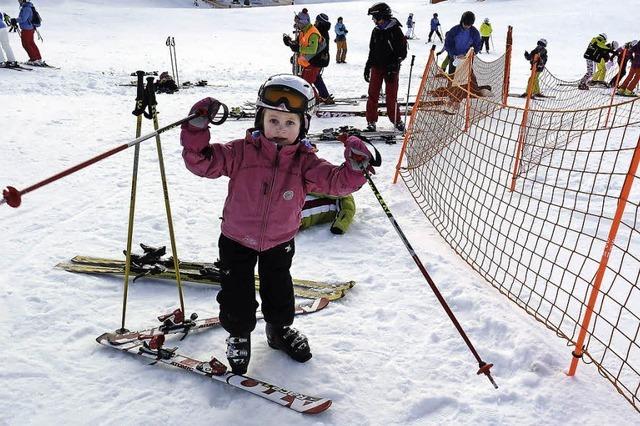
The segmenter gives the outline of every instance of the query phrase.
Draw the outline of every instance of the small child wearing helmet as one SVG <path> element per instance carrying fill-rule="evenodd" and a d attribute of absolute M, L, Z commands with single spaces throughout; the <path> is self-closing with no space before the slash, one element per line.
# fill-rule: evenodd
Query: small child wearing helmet
<path fill-rule="evenodd" d="M 273 348 L 282 350 L 298 362 L 305 362 L 312 357 L 307 338 L 291 326 L 294 318 L 294 295 L 290 269 L 295 249 L 294 237 L 299 227 L 306 194 L 314 192 L 337 196 L 344 196 L 358 190 L 366 181 L 362 170 L 374 171 L 369 163 L 371 155 L 361 140 L 351 135 L 345 142 L 345 161 L 338 167 L 318 157 L 304 139 L 317 105 L 312 86 L 300 77 L 282 74 L 270 77 L 260 88 L 256 106 L 255 128 L 249 129 L 244 137 L 224 144 L 218 143 L 210 144 L 209 121 L 219 102 L 207 97 L 193 105 L 190 114 L 202 110 L 203 115 L 182 125 L 181 140 L 185 165 L 193 174 L 209 178 L 228 177 L 228 195 L 224 205 L 219 246 L 220 267 L 222 272 L 221 287 L 217 297 L 220 307 L 220 323 L 230 333 L 227 342 L 227 358 L 234 374 L 243 374 L 247 372 L 251 351 L 250 335 L 256 325 L 256 308 L 254 269 L 257 262 L 260 287 L 261 308 L 266 322 L 267 342 Z"/>

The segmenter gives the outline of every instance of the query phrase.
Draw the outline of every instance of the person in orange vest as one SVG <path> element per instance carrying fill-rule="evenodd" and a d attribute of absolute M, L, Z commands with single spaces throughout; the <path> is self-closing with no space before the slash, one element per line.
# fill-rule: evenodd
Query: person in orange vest
<path fill-rule="evenodd" d="M 311 24 L 307 15 L 300 13 L 294 17 L 294 26 L 299 32 L 298 39 L 294 41 L 287 33 L 283 37 L 283 41 L 285 45 L 289 46 L 294 53 L 298 53 L 297 58 L 297 62 L 302 69 L 301 77 L 306 81 L 313 85 L 315 82 L 322 68 L 312 64 L 310 62 L 318 53 L 323 51 L 327 41 L 322 36 L 316 27 Z"/>

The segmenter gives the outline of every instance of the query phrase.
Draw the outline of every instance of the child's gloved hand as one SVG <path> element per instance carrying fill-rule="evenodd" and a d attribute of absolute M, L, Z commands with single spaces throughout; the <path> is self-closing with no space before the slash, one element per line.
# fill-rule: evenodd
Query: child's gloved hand
<path fill-rule="evenodd" d="M 366 170 L 370 173 L 375 175 L 375 171 L 373 167 L 370 163 L 372 156 L 365 144 L 362 140 L 355 136 L 349 136 L 343 142 L 345 145 L 345 150 L 344 155 L 346 160 L 354 171 L 361 171 Z"/>
<path fill-rule="evenodd" d="M 193 105 L 189 113 L 189 115 L 199 112 L 200 116 L 192 119 L 189 121 L 189 125 L 201 129 L 207 129 L 209 124 L 213 121 L 221 106 L 221 104 L 218 100 L 208 97 L 199 101 Z"/>

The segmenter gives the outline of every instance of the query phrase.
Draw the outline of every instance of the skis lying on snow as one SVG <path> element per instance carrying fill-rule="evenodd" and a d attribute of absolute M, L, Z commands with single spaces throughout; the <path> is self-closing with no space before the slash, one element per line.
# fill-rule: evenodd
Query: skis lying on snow
<path fill-rule="evenodd" d="M 162 324 L 159 326 L 137 331 L 129 331 L 122 333 L 110 333 L 105 337 L 110 345 L 114 346 L 118 346 L 140 340 L 148 340 L 158 335 L 181 334 L 183 335 L 180 340 L 184 339 L 191 331 L 208 329 L 220 326 L 220 322 L 219 317 L 212 317 L 199 319 L 196 314 L 192 314 L 190 319 L 186 319 L 183 312 L 178 308 L 175 311 L 167 315 L 159 316 L 158 319 Z M 300 315 L 314 313 L 323 309 L 329 304 L 329 300 L 325 298 L 320 298 L 304 303 L 295 305 L 295 315 Z M 256 314 L 256 318 L 259 320 L 264 318 L 263 314 L 259 309 Z"/>
<path fill-rule="evenodd" d="M 167 280 L 175 280 L 175 272 L 172 258 L 162 259 L 166 251 L 164 247 L 154 248 L 143 245 L 144 250 L 154 250 L 151 256 L 148 251 L 143 255 L 132 255 L 131 273 L 135 275 L 134 281 L 143 277 Z M 68 262 L 63 262 L 55 266 L 70 272 L 97 274 L 124 275 L 125 271 L 125 260 L 121 260 L 83 256 L 76 256 Z M 325 297 L 329 300 L 336 300 L 345 296 L 346 292 L 355 285 L 355 281 L 349 281 L 338 283 L 299 279 L 293 278 L 294 295 L 313 299 Z M 216 264 L 212 263 L 180 261 L 180 274 L 181 280 L 211 285 L 219 285 L 221 272 Z M 259 280 L 256 275 L 256 289 L 259 289 Z"/>
<path fill-rule="evenodd" d="M 337 128 L 330 128 L 324 129 L 320 132 L 307 134 L 307 138 L 312 142 L 319 141 L 337 141 L 338 136 L 346 133 L 349 136 L 353 135 L 371 142 L 384 142 L 388 144 L 394 144 L 403 137 L 403 133 L 396 130 L 389 130 L 369 131 L 363 130 L 350 126 L 344 126 Z"/>
<path fill-rule="evenodd" d="M 291 391 L 275 385 L 243 375 L 238 375 L 228 371 L 226 366 L 220 361 L 214 357 L 208 362 L 195 359 L 181 354 L 177 352 L 178 347 L 164 348 L 165 335 L 171 333 L 187 333 L 189 329 L 195 329 L 215 326 L 220 322 L 215 318 L 200 320 L 188 320 L 184 321 L 184 317 L 180 318 L 185 324 L 192 323 L 193 325 L 181 325 L 172 321 L 179 310 L 171 314 L 157 318 L 164 322 L 162 326 L 138 332 L 127 332 L 123 334 L 113 333 L 105 333 L 96 338 L 97 342 L 105 346 L 138 355 L 153 361 L 152 365 L 158 362 L 169 365 L 219 381 L 261 397 L 298 412 L 306 414 L 315 414 L 327 410 L 333 402 L 329 399 L 311 396 Z M 325 298 L 309 304 L 296 306 L 296 313 L 307 313 L 316 312 L 326 306 L 328 302 Z"/>

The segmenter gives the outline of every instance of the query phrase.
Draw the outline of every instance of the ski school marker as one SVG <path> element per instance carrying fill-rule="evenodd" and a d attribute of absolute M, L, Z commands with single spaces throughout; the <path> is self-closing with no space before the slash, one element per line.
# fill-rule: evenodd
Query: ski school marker
<path fill-rule="evenodd" d="M 198 111 L 197 112 L 148 134 L 142 136 L 129 142 L 107 151 L 39 182 L 22 190 L 18 190 L 12 186 L 8 186 L 2 193 L 3 197 L 0 201 L 0 205 L 5 203 L 14 208 L 20 207 L 22 196 L 48 184 L 78 171 L 88 166 L 96 163 L 115 154 L 156 136 L 166 131 L 174 128 L 190 120 L 201 116 L 204 112 Z M 223 115 L 218 121 L 211 121 L 212 124 L 217 125 L 224 123 L 228 116 L 228 108 L 224 103 L 219 103 L 223 109 Z"/>

